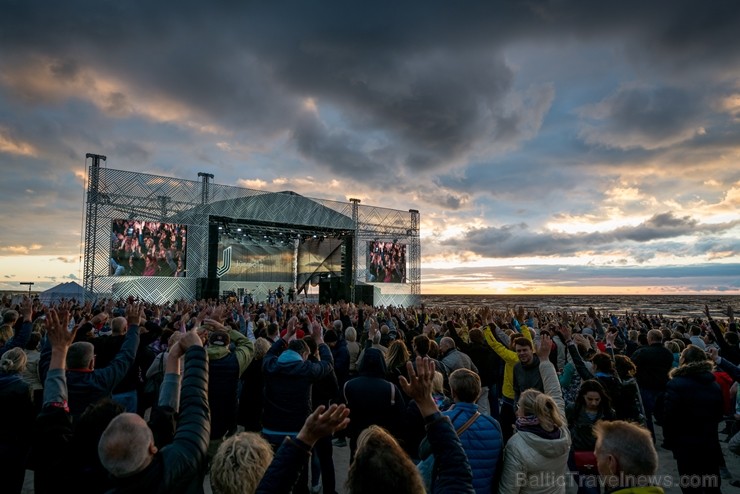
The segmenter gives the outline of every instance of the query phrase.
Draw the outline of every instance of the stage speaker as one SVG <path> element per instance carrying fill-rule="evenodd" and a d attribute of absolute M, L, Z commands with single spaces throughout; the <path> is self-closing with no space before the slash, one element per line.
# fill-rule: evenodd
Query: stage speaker
<path fill-rule="evenodd" d="M 332 293 L 332 289 L 331 278 L 321 278 L 319 281 L 319 304 L 327 304 L 333 301 Z"/>
<path fill-rule="evenodd" d="M 220 294 L 219 292 L 220 282 L 219 278 L 213 277 L 215 278 L 198 278 L 196 285 L 196 300 L 207 299 L 218 299 Z"/>
<path fill-rule="evenodd" d="M 348 295 L 346 292 L 346 284 L 343 283 L 340 277 L 333 276 L 329 278 L 321 278 L 319 282 L 319 304 L 331 303 L 335 303 L 340 300 L 348 301 Z"/>
<path fill-rule="evenodd" d="M 359 303 L 361 301 L 370 306 L 374 305 L 374 285 L 355 284 L 355 303 Z"/>

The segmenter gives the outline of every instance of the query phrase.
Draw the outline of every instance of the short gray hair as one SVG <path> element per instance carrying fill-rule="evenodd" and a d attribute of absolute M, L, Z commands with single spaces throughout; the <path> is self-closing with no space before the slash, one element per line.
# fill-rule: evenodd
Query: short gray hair
<path fill-rule="evenodd" d="M 649 431 L 644 427 L 625 421 L 617 420 L 615 421 L 598 421 L 594 427 L 593 432 L 596 439 L 596 449 L 600 454 L 610 454 L 617 458 L 624 474 L 632 476 L 653 475 L 658 469 L 658 456 Z"/>
<path fill-rule="evenodd" d="M 136 473 L 144 469 L 149 463 L 152 455 L 149 448 L 153 443 L 153 435 L 145 421 L 135 413 L 122 413 L 113 419 L 103 433 L 98 444 L 98 452 L 101 463 L 105 469 L 115 477 L 125 477 Z"/>
<path fill-rule="evenodd" d="M 79 341 L 71 344 L 69 347 L 66 360 L 67 367 L 70 369 L 81 369 L 88 368 L 94 357 L 94 347 L 92 343 L 84 341 Z"/>

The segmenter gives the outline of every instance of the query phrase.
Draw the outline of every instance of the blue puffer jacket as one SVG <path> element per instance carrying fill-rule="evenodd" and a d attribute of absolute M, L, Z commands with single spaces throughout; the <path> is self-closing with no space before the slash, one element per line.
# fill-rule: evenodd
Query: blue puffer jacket
<path fill-rule="evenodd" d="M 473 486 L 477 494 L 490 494 L 499 468 L 504 446 L 500 424 L 493 418 L 485 415 L 480 415 L 459 438 L 468 459 L 473 475 Z M 455 404 L 454 408 L 443 413 L 444 415 L 449 417 L 455 430 L 463 426 L 478 409 L 476 404 L 459 402 Z"/>

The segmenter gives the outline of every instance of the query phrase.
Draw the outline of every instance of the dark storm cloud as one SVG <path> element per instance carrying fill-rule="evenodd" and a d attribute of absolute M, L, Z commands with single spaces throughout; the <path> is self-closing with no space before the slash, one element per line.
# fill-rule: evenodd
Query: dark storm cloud
<path fill-rule="evenodd" d="M 694 92 L 670 87 L 656 88 L 623 88 L 605 100 L 582 111 L 588 122 L 581 133 L 589 143 L 621 148 L 632 148 L 639 147 L 652 149 L 690 139 L 703 132 L 707 111 L 707 103 L 702 95 Z"/>
<path fill-rule="evenodd" d="M 531 116 L 528 108 L 505 108 L 516 75 L 503 56 L 505 46 L 526 39 L 553 40 L 574 35 L 583 39 L 629 33 L 627 44 L 659 46 L 662 58 L 684 57 L 687 49 L 702 57 L 703 63 L 726 62 L 738 56 L 737 44 L 727 42 L 740 10 L 733 2 L 713 2 L 710 7 L 687 1 L 600 5 L 585 1 L 549 2 L 471 2 L 454 6 L 442 1 L 400 4 L 388 2 L 349 4 L 338 2 L 219 3 L 179 2 L 177 8 L 153 2 L 66 2 L 62 4 L 30 1 L 11 4 L 0 22 L 0 40 L 6 48 L 5 65 L 40 55 L 51 59 L 50 72 L 62 81 L 79 77 L 85 68 L 108 73 L 143 91 L 185 102 L 201 115 L 216 122 L 267 137 L 288 128 L 295 137 L 298 151 L 327 170 L 344 175 L 362 165 L 361 155 L 367 153 L 367 133 L 380 132 L 380 155 L 365 158 L 375 165 L 361 171 L 378 177 L 401 165 L 411 173 L 450 166 L 486 145 L 515 143 L 528 136 L 527 130 L 547 108 L 547 102 L 530 102 L 541 107 Z M 660 89 L 649 97 L 656 109 L 645 111 L 643 93 L 620 93 L 612 102 L 612 117 L 618 121 L 606 131 L 619 134 L 622 118 L 642 117 L 636 128 L 660 135 L 670 132 L 669 116 L 693 114 L 697 101 Z M 339 120 L 308 130 L 300 116 L 301 104 L 306 97 L 317 98 L 318 104 L 336 111 Z M 129 94 L 111 93 L 106 109 L 114 114 L 126 108 Z M 671 101 L 673 112 L 665 111 Z"/>
<path fill-rule="evenodd" d="M 679 217 L 670 212 L 655 215 L 643 223 L 633 227 L 622 227 L 606 232 L 576 234 L 552 232 L 541 233 L 530 231 L 526 224 L 506 225 L 502 227 L 492 227 L 469 230 L 462 238 L 446 240 L 443 244 L 468 250 L 487 257 L 515 257 L 571 255 L 581 252 L 594 251 L 608 253 L 629 249 L 630 245 L 623 242 L 642 243 L 680 237 L 685 235 L 721 233 L 740 224 L 740 220 L 728 223 L 716 224 L 703 224 L 688 216 Z"/>

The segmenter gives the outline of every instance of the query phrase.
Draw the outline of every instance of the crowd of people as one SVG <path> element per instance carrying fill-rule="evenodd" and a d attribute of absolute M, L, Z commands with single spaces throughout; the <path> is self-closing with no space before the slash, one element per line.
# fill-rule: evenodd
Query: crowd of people
<path fill-rule="evenodd" d="M 203 492 L 205 481 L 218 494 L 335 492 L 454 493 L 660 493 L 657 447 L 672 451 L 680 478 L 672 480 L 685 492 L 720 492 L 723 479 L 730 477 L 720 441 L 722 427 L 732 454 L 740 454 L 739 337 L 732 307 L 715 314 L 706 306 L 702 318 L 671 319 L 639 313 L 612 314 L 566 310 L 550 312 L 512 308 L 374 307 L 340 301 L 334 304 L 291 303 L 281 296 L 264 302 L 227 300 L 177 301 L 159 305 L 130 298 L 126 300 L 62 301 L 49 307 L 30 297 L 16 304 L 3 297 L 0 336 L 0 460 L 3 467 L 3 492 L 21 493 L 27 470 L 33 471 L 34 493 L 46 493 L 64 486 L 80 492 Z M 345 486 L 338 486 L 333 451 L 348 447 L 350 463 Z M 662 427 L 662 442 L 656 445 L 655 425 Z"/>

